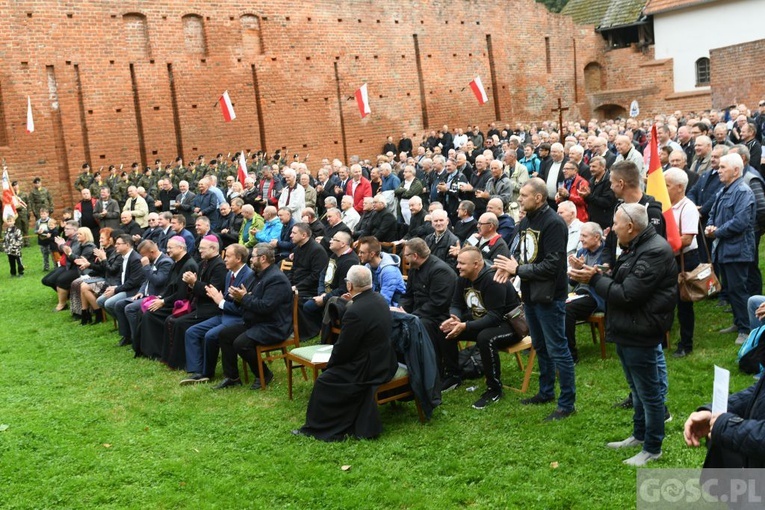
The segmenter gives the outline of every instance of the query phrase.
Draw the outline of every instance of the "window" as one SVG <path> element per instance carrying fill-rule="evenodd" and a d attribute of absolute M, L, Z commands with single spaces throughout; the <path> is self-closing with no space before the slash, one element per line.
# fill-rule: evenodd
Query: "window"
<path fill-rule="evenodd" d="M 696 68 L 696 85 L 697 87 L 710 85 L 710 78 L 711 74 L 710 69 L 710 58 L 702 57 L 697 60 L 695 64 Z"/>

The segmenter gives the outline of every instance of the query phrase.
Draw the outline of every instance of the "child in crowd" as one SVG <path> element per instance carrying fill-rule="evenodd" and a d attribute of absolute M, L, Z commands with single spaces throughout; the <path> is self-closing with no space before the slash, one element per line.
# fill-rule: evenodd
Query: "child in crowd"
<path fill-rule="evenodd" d="M 4 250 L 8 257 L 10 268 L 11 276 L 17 276 L 17 269 L 19 278 L 24 275 L 24 267 L 21 259 L 23 240 L 23 234 L 21 230 L 15 226 L 15 218 L 10 216 L 5 219 L 5 228 L 3 244 Z"/>
<path fill-rule="evenodd" d="M 43 259 L 44 266 L 43 271 L 48 272 L 50 269 L 50 264 L 51 246 L 53 242 L 53 237 L 51 233 L 51 220 L 55 225 L 55 220 L 50 219 L 48 208 L 40 208 L 40 217 L 36 222 L 35 227 L 38 237 L 38 243 Z"/>

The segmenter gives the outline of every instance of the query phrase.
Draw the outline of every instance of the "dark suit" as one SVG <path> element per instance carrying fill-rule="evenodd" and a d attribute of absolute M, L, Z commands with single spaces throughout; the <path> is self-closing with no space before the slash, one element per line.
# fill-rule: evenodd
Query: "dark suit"
<path fill-rule="evenodd" d="M 382 429 L 377 406 L 374 396 L 377 388 L 392 378 L 397 369 L 397 361 L 391 340 L 392 320 L 388 305 L 384 298 L 370 289 L 355 296 L 342 318 L 342 328 L 325 371 L 317 378 L 308 406 L 305 425 L 299 430 L 304 434 L 326 441 L 342 440 L 348 435 L 360 438 L 373 438 L 379 435 Z"/>
<path fill-rule="evenodd" d="M 221 349 L 224 376 L 230 379 L 239 379 L 237 355 L 247 362 L 254 373 L 258 373 L 259 360 L 256 354 L 255 344 L 268 345 L 286 340 L 292 332 L 292 313 L 293 293 L 287 276 L 275 265 L 271 265 L 262 271 L 252 280 L 247 293 L 243 298 L 241 303 L 243 323 L 222 329 L 219 334 L 219 341 Z M 264 372 L 269 373 L 268 367 L 264 365 Z"/>
<path fill-rule="evenodd" d="M 190 191 L 185 194 L 185 197 L 183 193 L 178 194 L 176 198 L 176 212 L 182 214 L 186 220 L 186 225 L 190 226 L 194 224 L 195 218 L 193 215 L 193 202 L 196 194 Z"/>
<path fill-rule="evenodd" d="M 119 228 L 120 222 L 120 213 L 121 213 L 118 202 L 113 199 L 109 199 L 104 208 L 104 202 L 99 199 L 96 204 L 94 210 L 94 215 L 101 228 L 110 228 L 115 229 Z M 101 213 L 106 212 L 106 215 L 102 217 Z"/>
<path fill-rule="evenodd" d="M 141 263 L 141 257 L 134 249 L 129 253 L 127 265 L 121 280 L 123 283 L 117 286 L 114 291 L 115 295 L 122 292 L 131 295 L 135 294 L 143 283 L 144 277 L 143 267 Z"/>
<path fill-rule="evenodd" d="M 327 226 L 325 234 L 320 244 L 324 248 L 328 255 L 331 253 L 329 246 L 329 242 L 334 234 L 341 231 L 346 233 L 351 234 L 351 232 L 347 225 L 341 221 L 334 226 Z"/>
<path fill-rule="evenodd" d="M 391 242 L 397 240 L 397 225 L 396 218 L 390 213 L 385 210 L 380 211 L 375 211 L 370 221 L 370 228 L 371 234 L 381 242 Z"/>

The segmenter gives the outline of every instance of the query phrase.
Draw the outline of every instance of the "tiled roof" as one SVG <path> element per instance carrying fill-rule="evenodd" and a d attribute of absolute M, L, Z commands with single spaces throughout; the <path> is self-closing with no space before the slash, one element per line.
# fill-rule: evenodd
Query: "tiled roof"
<path fill-rule="evenodd" d="M 718 0 L 649 0 L 648 4 L 645 10 L 645 15 L 651 15 L 667 11 L 676 10 L 692 6 L 706 3 L 710 3 Z"/>
<path fill-rule="evenodd" d="M 648 0 L 571 0 L 560 13 L 569 16 L 578 24 L 592 24 L 600 28 L 611 28 L 636 23 L 642 16 L 642 12 Z"/>

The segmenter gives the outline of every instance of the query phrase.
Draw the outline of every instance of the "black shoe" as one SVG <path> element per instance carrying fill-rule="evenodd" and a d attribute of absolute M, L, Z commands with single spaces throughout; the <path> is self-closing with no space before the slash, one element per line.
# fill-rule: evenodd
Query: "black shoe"
<path fill-rule="evenodd" d="M 118 343 L 119 347 L 123 347 L 129 345 L 133 344 L 132 343 L 131 339 L 130 339 L 126 337 L 121 337 L 119 344 Z"/>
<path fill-rule="evenodd" d="M 220 383 L 212 389 L 218 390 L 236 386 L 240 386 L 243 384 L 239 378 L 235 379 L 225 378 Z"/>
<path fill-rule="evenodd" d="M 447 392 L 455 389 L 460 386 L 462 381 L 460 377 L 455 375 L 453 375 L 445 378 L 442 384 L 441 388 L 441 392 Z"/>
<path fill-rule="evenodd" d="M 537 394 L 532 397 L 520 400 L 521 405 L 537 405 L 552 402 L 555 400 L 554 397 L 544 397 L 539 394 Z"/>
<path fill-rule="evenodd" d="M 718 299 L 718 301 L 716 305 L 718 307 L 725 307 L 729 305 L 729 303 L 727 300 L 723 299 Z"/>
<path fill-rule="evenodd" d="M 630 393 L 625 399 L 613 405 L 614 408 L 628 409 L 632 409 L 633 405 L 632 394 Z"/>
<path fill-rule="evenodd" d="M 273 371 L 268 370 L 264 375 L 264 378 L 266 385 L 270 384 L 274 377 Z M 249 389 L 256 390 L 261 390 L 261 385 L 260 378 L 256 376 L 255 380 Z"/>
<path fill-rule="evenodd" d="M 673 357 L 678 358 L 682 358 L 687 356 L 691 354 L 692 350 L 687 350 L 682 347 L 678 347 L 678 348 L 672 355 Z"/>
<path fill-rule="evenodd" d="M 472 406 L 475 409 L 484 409 L 489 405 L 501 399 L 503 395 L 502 391 L 492 390 L 486 390 L 482 395 Z"/>
<path fill-rule="evenodd" d="M 104 317 L 104 313 L 102 309 L 98 309 L 93 312 L 93 315 L 94 319 L 91 324 L 97 324 L 102 323 L 104 322 L 103 317 Z"/>
<path fill-rule="evenodd" d="M 89 310 L 84 309 L 82 312 L 81 316 L 81 320 L 80 324 L 84 326 L 89 324 L 91 320 L 91 314 Z"/>
<path fill-rule="evenodd" d="M 567 411 L 562 409 L 558 408 L 549 415 L 544 419 L 545 422 L 558 421 L 566 418 L 576 413 L 576 410 L 573 408 Z"/>

